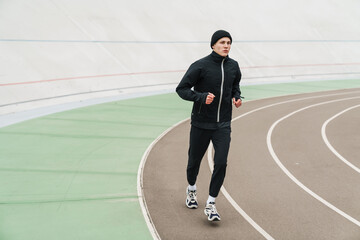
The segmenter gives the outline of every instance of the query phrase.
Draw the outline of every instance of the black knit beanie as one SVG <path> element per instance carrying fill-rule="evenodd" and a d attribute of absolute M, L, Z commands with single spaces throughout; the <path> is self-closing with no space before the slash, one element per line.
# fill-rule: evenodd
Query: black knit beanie
<path fill-rule="evenodd" d="M 215 32 L 212 36 L 210 45 L 211 49 L 213 45 L 217 43 L 216 42 L 220 39 L 224 37 L 228 37 L 230 40 L 232 44 L 232 38 L 229 32 L 228 32 L 224 30 L 219 30 Z"/>

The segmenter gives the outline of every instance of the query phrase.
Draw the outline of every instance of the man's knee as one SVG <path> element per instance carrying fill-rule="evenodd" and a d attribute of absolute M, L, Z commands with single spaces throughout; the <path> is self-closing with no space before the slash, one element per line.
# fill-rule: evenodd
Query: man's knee
<path fill-rule="evenodd" d="M 221 170 L 225 170 L 227 167 L 227 162 L 218 162 L 220 163 L 216 163 L 214 166 L 214 169 L 221 171 Z"/>

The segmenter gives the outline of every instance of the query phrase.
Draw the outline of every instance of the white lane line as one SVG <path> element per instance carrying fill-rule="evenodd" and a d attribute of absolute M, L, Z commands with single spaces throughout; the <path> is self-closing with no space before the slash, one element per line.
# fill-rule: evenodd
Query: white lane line
<path fill-rule="evenodd" d="M 327 120 L 322 126 L 321 131 L 322 137 L 325 143 L 330 150 L 342 161 L 354 170 L 359 173 L 360 173 L 360 169 L 354 165 L 346 159 L 340 154 L 335 150 L 335 149 L 330 143 L 327 137 L 326 132 L 326 128 L 329 122 L 330 122 L 339 116 L 345 113 L 346 112 L 358 107 L 360 107 L 360 105 L 355 105 L 355 106 L 348 108 L 340 112 Z"/>
<path fill-rule="evenodd" d="M 168 129 L 164 132 L 156 139 L 152 142 L 144 153 L 144 154 L 139 165 L 137 177 L 137 191 L 139 199 L 140 207 L 149 230 L 153 238 L 159 240 L 161 239 L 152 220 L 149 212 L 147 206 L 143 191 L 143 173 L 145 164 L 148 156 L 152 149 L 162 137 L 166 135 L 169 131 L 186 121 L 190 119 L 187 118 Z M 256 109 L 246 113 L 233 119 L 232 122 L 239 119 L 254 112 L 259 111 L 266 108 L 274 106 L 291 102 L 304 100 L 308 99 L 325 97 L 332 96 L 344 95 L 348 94 L 357 93 L 360 91 L 354 91 L 350 92 L 342 93 L 329 94 L 318 96 L 308 97 L 291 100 L 273 104 Z M 241 214 L 241 209 L 235 201 L 230 196 L 225 189 L 223 193 L 227 199 L 237 211 Z M 257 225 L 250 217 L 246 220 L 250 221 L 249 223 L 253 222 Z M 271 237 L 267 239 L 272 239 Z M 259 99 L 262 100 L 264 99 Z M 255 101 L 257 100 L 252 100 Z"/>
<path fill-rule="evenodd" d="M 161 238 L 157 231 L 149 212 L 148 209 L 144 195 L 143 186 L 143 177 L 144 167 L 147 159 L 151 151 L 156 144 L 169 132 L 179 125 L 188 120 L 190 119 L 188 118 L 177 123 L 165 131 L 154 140 L 148 147 L 144 153 L 140 163 L 139 165 L 137 177 L 137 192 L 140 205 L 145 221 L 152 236 L 154 240 L 161 240 Z"/>
<path fill-rule="evenodd" d="M 303 184 L 294 176 L 291 174 L 289 170 L 285 167 L 277 156 L 272 146 L 271 139 L 272 133 L 277 124 L 295 114 L 304 110 L 314 107 L 330 103 L 342 101 L 355 99 L 360 98 L 360 97 L 351 97 L 353 98 L 348 98 L 340 99 L 314 104 L 297 110 L 277 120 L 270 128 L 267 135 L 267 143 L 268 149 L 270 153 L 274 160 L 284 173 L 295 183 L 305 191 L 313 197 L 334 211 L 350 221 L 360 227 L 360 222 L 354 218 L 344 212 L 325 200 L 308 188 Z"/>
<path fill-rule="evenodd" d="M 270 240 L 274 240 L 274 238 L 270 235 L 263 229 L 246 213 L 236 202 L 227 191 L 223 185 L 221 188 L 221 191 L 225 197 L 239 214 L 243 216 L 245 220 L 249 222 L 255 229 L 267 239 Z M 211 172 L 213 172 L 213 161 L 212 152 L 213 146 L 211 142 L 208 148 L 208 162 Z"/>
<path fill-rule="evenodd" d="M 353 92 L 340 93 L 330 94 L 313 96 L 311 97 L 307 97 L 295 99 L 283 101 L 284 102 L 279 102 L 268 105 L 254 109 L 239 116 L 231 120 L 233 121 L 237 120 L 245 116 L 261 110 L 275 106 L 283 104 L 285 104 L 298 101 L 313 99 L 325 97 L 335 96 L 352 94 L 355 93 L 359 93 L 359 91 L 351 91 Z M 262 100 L 264 99 L 260 99 L 258 100 Z"/>
<path fill-rule="evenodd" d="M 225 197 L 238 213 L 243 216 L 245 220 L 249 222 L 255 229 L 267 239 L 274 239 L 263 229 L 240 207 L 227 191 L 224 186 L 221 186 L 221 191 Z M 254 109 L 239 116 L 233 119 L 232 118 L 232 122 L 258 111 L 275 106 L 288 103 L 305 100 L 325 97 L 334 96 L 345 95 L 350 94 L 357 93 L 360 91 L 351 91 L 353 92 L 341 93 L 329 94 L 318 96 L 307 97 L 289 100 L 268 105 Z M 211 142 L 208 148 L 208 163 L 211 172 L 213 171 L 213 167 L 212 152 L 213 148 Z"/>

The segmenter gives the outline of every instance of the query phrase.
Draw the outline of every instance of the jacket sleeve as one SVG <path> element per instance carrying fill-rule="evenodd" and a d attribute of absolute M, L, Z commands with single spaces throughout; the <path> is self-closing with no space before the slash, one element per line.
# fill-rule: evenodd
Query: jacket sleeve
<path fill-rule="evenodd" d="M 240 97 L 241 96 L 240 83 L 242 75 L 239 66 L 238 69 L 235 79 L 233 83 L 232 92 L 232 97 L 236 99 L 234 100 L 238 100 Z"/>
<path fill-rule="evenodd" d="M 193 89 L 193 88 L 199 80 L 201 72 L 201 67 L 197 65 L 199 64 L 193 63 L 189 68 L 178 85 L 176 89 L 177 94 L 183 99 L 186 100 L 196 102 L 205 102 L 207 97 L 208 93 L 201 93 L 194 90 Z"/>

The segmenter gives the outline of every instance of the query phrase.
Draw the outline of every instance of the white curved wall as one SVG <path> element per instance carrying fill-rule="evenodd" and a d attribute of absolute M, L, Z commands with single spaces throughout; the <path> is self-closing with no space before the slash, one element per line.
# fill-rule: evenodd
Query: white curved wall
<path fill-rule="evenodd" d="M 332 79 L 360 78 L 360 0 L 295 0 L 291 1 L 283 0 L 229 0 L 219 1 L 197 0 L 155 0 L 151 1 L 139 0 L 128 1 L 102 0 L 1 0 L 0 8 L 0 114 L 15 112 L 43 106 L 103 97 L 122 95 L 139 92 L 172 91 L 190 64 L 197 59 L 211 52 L 209 41 L 214 30 L 225 29 L 231 33 L 234 41 L 230 56 L 239 61 L 243 74 L 242 84 L 253 84 L 266 82 Z"/>

